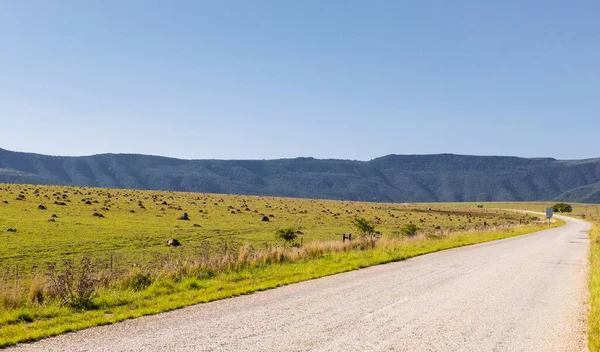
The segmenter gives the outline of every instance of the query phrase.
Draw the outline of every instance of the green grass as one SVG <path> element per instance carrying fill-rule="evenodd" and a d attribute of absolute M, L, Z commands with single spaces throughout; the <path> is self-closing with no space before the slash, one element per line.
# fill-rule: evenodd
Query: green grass
<path fill-rule="evenodd" d="M 513 209 L 533 211 L 544 213 L 546 207 L 551 207 L 558 202 L 480 202 L 478 203 L 444 203 L 444 206 L 448 208 L 459 208 L 464 209 L 467 207 L 475 208 L 479 205 L 484 207 L 484 209 Z M 568 216 L 576 216 L 585 219 L 600 218 L 600 204 L 570 203 L 573 207 L 573 212 L 562 214 Z"/>
<path fill-rule="evenodd" d="M 312 259 L 253 267 L 237 271 L 225 271 L 209 279 L 201 279 L 194 277 L 184 277 L 178 280 L 161 279 L 154 282 L 145 290 L 136 292 L 113 287 L 101 290 L 94 300 L 96 309 L 80 311 L 54 304 L 43 306 L 32 306 L 24 310 L 4 311 L 0 314 L 0 346 L 8 345 L 100 325 L 121 321 L 127 319 L 171 310 L 194 304 L 250 293 L 302 281 L 366 267 L 400 260 L 424 254 L 446 249 L 526 234 L 547 228 L 543 225 L 532 225 L 503 231 L 473 232 L 420 240 L 382 241 L 373 249 L 328 253 Z M 559 221 L 552 226 L 560 226 Z"/>
<path fill-rule="evenodd" d="M 174 309 L 193 304 L 240 295 L 374 265 L 400 260 L 435 251 L 525 234 L 546 228 L 537 218 L 505 210 L 479 208 L 474 204 L 393 204 L 171 192 L 19 185 L 0 185 L 0 347 L 16 343 Z M 82 258 L 91 258 L 90 274 L 95 280 L 95 296 L 84 305 L 62 305 L 48 269 L 49 263 L 58 262 L 59 272 L 65 273 L 60 261 L 70 258 L 76 266 Z M 341 233 L 357 233 L 350 221 L 357 216 L 371 220 L 383 237 L 374 243 L 364 240 L 341 243 Z M 285 247 L 275 235 L 277 229 L 290 227 L 300 231 L 301 248 Z M 413 223 L 419 228 L 417 236 L 407 237 L 401 229 Z M 176 238 L 183 244 L 176 248 L 165 246 L 167 238 Z M 190 221 L 177 220 L 185 212 L 189 214 Z M 94 211 L 102 213 L 103 218 L 93 216 Z M 85 281 L 75 274 L 75 283 Z M 269 217 L 270 221 L 262 221 L 263 216 Z"/>
<path fill-rule="evenodd" d="M 588 320 L 588 344 L 590 351 L 600 351 L 600 220 L 594 223 L 592 230 L 590 233 L 591 244 L 590 261 L 590 276 L 589 287 L 590 293 L 589 304 L 590 308 Z"/>
<path fill-rule="evenodd" d="M 89 256 L 98 263 L 114 270 L 157 265 L 173 256 L 189 256 L 209 248 L 213 250 L 224 242 L 231 246 L 249 244 L 257 248 L 282 242 L 275 237 L 275 231 L 282 227 L 293 227 L 301 231 L 303 244 L 318 241 L 340 240 L 342 233 L 356 233 L 350 221 L 357 215 L 375 221 L 376 229 L 386 237 L 402 236 L 401 227 L 412 222 L 427 233 L 463 231 L 483 227 L 484 222 L 491 226 L 515 225 L 523 216 L 511 212 L 498 210 L 449 208 L 444 204 L 392 204 L 227 195 L 66 187 L 58 187 L 0 184 L 0 280 L 13 281 L 22 277 L 43 274 L 48 262 L 71 258 L 78 260 L 84 255 Z M 183 244 L 175 251 L 165 245 L 167 238 L 176 238 Z M 185 212 L 189 214 L 190 221 L 176 220 Z M 273 215 L 268 223 L 260 220 L 263 216 Z M 92 217 L 94 211 L 100 212 L 105 218 Z M 17 229 L 15 233 L 5 232 L 10 228 Z M 39 205 L 45 206 L 47 210 L 38 210 Z M 65 207 L 54 202 L 65 202 Z M 16 200 L 22 194 L 25 200 Z"/>

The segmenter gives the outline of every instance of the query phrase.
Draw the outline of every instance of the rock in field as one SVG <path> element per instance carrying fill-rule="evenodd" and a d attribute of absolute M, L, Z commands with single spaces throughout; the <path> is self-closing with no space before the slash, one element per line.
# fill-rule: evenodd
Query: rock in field
<path fill-rule="evenodd" d="M 167 245 L 170 246 L 175 246 L 173 247 L 179 246 L 181 245 L 179 241 L 176 239 L 171 238 L 167 240 Z"/>

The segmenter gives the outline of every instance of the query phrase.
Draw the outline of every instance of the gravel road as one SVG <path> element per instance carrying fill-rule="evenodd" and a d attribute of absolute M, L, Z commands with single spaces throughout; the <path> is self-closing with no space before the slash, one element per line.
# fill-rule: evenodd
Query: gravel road
<path fill-rule="evenodd" d="M 171 312 L 68 334 L 30 344 L 17 345 L 12 351 L 446 351 L 545 351 L 585 351 L 587 260 L 589 245 L 587 233 L 590 225 L 580 220 L 567 219 L 568 225 L 529 235 L 435 253 L 395 263 L 377 266 L 240 297 L 194 306 Z"/>

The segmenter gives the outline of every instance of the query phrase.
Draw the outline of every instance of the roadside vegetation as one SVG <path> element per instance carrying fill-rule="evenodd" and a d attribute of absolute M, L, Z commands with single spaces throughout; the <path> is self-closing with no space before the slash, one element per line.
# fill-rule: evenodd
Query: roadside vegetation
<path fill-rule="evenodd" d="M 588 343 L 590 351 L 600 351 L 600 217 L 594 219 L 593 227 L 590 233 L 591 244 L 590 263 L 590 281 L 589 286 L 590 294 L 589 303 L 590 309 L 588 321 L 589 330 L 588 333 Z"/>
<path fill-rule="evenodd" d="M 560 213 L 558 207 L 568 214 L 562 214 L 568 216 L 575 216 L 584 219 L 591 219 L 600 218 L 600 204 L 571 203 L 539 202 L 480 202 L 476 203 L 445 203 L 445 206 L 449 208 L 457 208 L 464 209 L 470 207 L 482 209 L 511 209 L 533 211 L 544 213 L 546 207 L 552 207 L 557 213 Z M 554 209 L 555 205 L 558 209 Z"/>
<path fill-rule="evenodd" d="M 11 185 L 0 185 L 0 340 L 0 346 L 174 309 L 189 305 L 258 291 L 377 264 L 400 260 L 444 249 L 530 233 L 547 227 L 539 217 L 463 204 L 463 208 L 441 204 L 426 205 L 371 203 L 185 193 Z"/>

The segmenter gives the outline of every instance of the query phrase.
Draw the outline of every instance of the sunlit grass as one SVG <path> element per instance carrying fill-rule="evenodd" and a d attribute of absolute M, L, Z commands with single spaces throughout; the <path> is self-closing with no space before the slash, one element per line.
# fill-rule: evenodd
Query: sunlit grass
<path fill-rule="evenodd" d="M 101 289 L 94 301 L 96 309 L 83 311 L 61 306 L 55 302 L 47 305 L 31 305 L 27 307 L 13 310 L 5 310 L 0 313 L 0 346 L 39 338 L 99 325 L 116 322 L 135 317 L 167 311 L 190 305 L 249 293 L 374 265 L 396 261 L 440 250 L 511 237 L 546 229 L 546 225 L 532 225 L 505 230 L 481 232 L 474 231 L 435 238 L 377 240 L 375 248 L 368 249 L 344 248 L 343 243 L 326 243 L 303 249 L 287 250 L 287 257 L 278 262 L 265 265 L 256 264 L 239 270 L 225 270 L 210 278 L 199 278 L 197 271 L 190 270 L 187 275 L 173 279 L 166 275 L 156 278 L 150 286 L 140 291 L 135 291 L 114 286 Z M 313 254 L 303 256 L 296 253 L 303 250 Z M 24 314 L 28 319 L 22 319 Z"/>
<path fill-rule="evenodd" d="M 427 205 L 354 202 L 208 194 L 67 187 L 0 184 L 0 279 L 11 281 L 37 273 L 43 273 L 48 262 L 71 258 L 77 260 L 85 254 L 116 270 L 127 269 L 134 265 L 146 267 L 173 255 L 173 250 L 165 245 L 167 239 L 176 237 L 182 244 L 176 255 L 191 255 L 205 250 L 207 246 L 214 248 L 225 242 L 232 246 L 248 244 L 260 248 L 282 242 L 275 237 L 275 231 L 282 227 L 292 227 L 302 231 L 301 240 L 304 244 L 316 241 L 341 240 L 342 233 L 356 233 L 350 221 L 353 217 L 360 216 L 374 221 L 377 229 L 387 238 L 402 236 L 401 227 L 410 223 L 416 224 L 421 232 L 430 233 L 459 231 L 477 228 L 519 224 L 523 215 L 501 210 L 450 207 L 443 203 Z M 189 214 L 190 221 L 176 220 L 185 212 Z M 95 211 L 104 214 L 104 219 L 92 216 Z M 270 222 L 261 221 L 263 216 L 269 217 Z M 45 206 L 47 210 L 38 210 L 39 205 Z M 25 200 L 17 200 L 21 194 Z M 5 232 L 10 228 L 17 232 Z M 54 203 L 63 202 L 64 206 Z"/>
<path fill-rule="evenodd" d="M 590 276 L 589 287 L 590 293 L 589 302 L 590 310 L 588 320 L 588 342 L 590 351 L 600 351 L 600 220 L 594 223 L 592 230 L 590 233 L 591 244 L 590 261 Z"/>
<path fill-rule="evenodd" d="M 7 345 L 145 315 L 167 311 L 189 305 L 258 291 L 355 269 L 400 260 L 435 251 L 529 233 L 547 228 L 535 217 L 473 204 L 393 204 L 208 194 L 44 186 L 0 185 L 0 346 Z M 76 270 L 81 258 L 91 258 L 93 265 L 91 274 L 95 281 L 95 294 L 86 306 L 67 304 L 51 285 L 48 264 L 72 258 Z M 371 220 L 382 236 L 376 241 L 360 240 L 350 220 L 358 216 Z M 298 248 L 283 244 L 275 235 L 277 228 L 296 228 L 299 235 Z M 408 224 L 415 224 L 419 230 L 415 237 L 407 237 L 401 229 Z M 176 238 L 183 244 L 176 248 L 166 246 L 167 238 Z M 354 242 L 342 242 L 342 234 L 354 233 Z M 185 212 L 189 215 L 190 221 L 177 219 Z M 94 212 L 101 213 L 104 217 L 93 216 Z"/>

